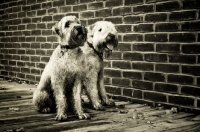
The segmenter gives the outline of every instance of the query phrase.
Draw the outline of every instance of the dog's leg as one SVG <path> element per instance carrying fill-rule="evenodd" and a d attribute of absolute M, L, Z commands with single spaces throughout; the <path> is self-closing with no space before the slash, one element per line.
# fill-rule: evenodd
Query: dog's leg
<path fill-rule="evenodd" d="M 108 99 L 104 85 L 103 70 L 103 68 L 102 68 L 99 73 L 98 80 L 98 89 L 100 96 L 101 99 L 103 104 L 106 105 L 114 106 L 116 104 L 114 102 Z"/>
<path fill-rule="evenodd" d="M 72 93 L 73 107 L 75 111 L 75 112 L 77 115 L 79 119 L 86 119 L 90 118 L 89 114 L 83 112 L 82 106 L 81 93 L 82 86 L 81 82 L 82 81 L 78 78 L 77 77 L 74 83 L 74 86 L 72 90 L 73 94 Z"/>
<path fill-rule="evenodd" d="M 52 81 L 52 89 L 54 90 L 54 94 L 56 102 L 57 111 L 57 115 L 55 119 L 56 120 L 60 121 L 68 119 L 67 118 L 67 113 L 66 115 L 67 107 L 68 107 L 67 104 L 67 99 L 65 94 L 64 83 L 64 79 L 62 78 L 57 79 L 53 78 Z M 54 80 L 56 81 L 53 81 Z"/>
<path fill-rule="evenodd" d="M 101 105 L 100 97 L 99 99 L 99 94 L 97 88 L 97 75 L 94 71 L 90 71 L 91 74 L 87 74 L 91 77 L 86 78 L 84 82 L 84 86 L 87 92 L 87 94 L 93 105 L 93 108 L 97 110 L 102 110 L 106 109 Z"/>
<path fill-rule="evenodd" d="M 48 73 L 48 67 L 46 67 L 43 72 L 39 83 L 37 87 L 37 88 L 33 94 L 33 102 L 36 106 L 38 110 L 39 111 L 43 113 L 47 113 L 55 111 L 55 100 L 53 96 L 53 93 L 51 89 L 50 82 L 50 77 Z"/>

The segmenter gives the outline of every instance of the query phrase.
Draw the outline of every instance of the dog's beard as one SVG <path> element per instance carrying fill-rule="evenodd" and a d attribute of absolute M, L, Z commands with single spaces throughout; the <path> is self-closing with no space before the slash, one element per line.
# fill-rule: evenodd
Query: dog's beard
<path fill-rule="evenodd" d="M 74 43 L 79 46 L 83 46 L 84 42 L 86 41 L 87 33 L 86 29 L 83 27 L 82 28 L 78 30 L 76 29 L 73 30 L 71 34 L 72 35 L 71 39 L 72 38 Z"/>

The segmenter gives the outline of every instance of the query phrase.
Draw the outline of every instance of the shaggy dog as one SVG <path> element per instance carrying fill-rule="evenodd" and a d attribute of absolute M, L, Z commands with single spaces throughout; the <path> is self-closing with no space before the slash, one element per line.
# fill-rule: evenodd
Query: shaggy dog
<path fill-rule="evenodd" d="M 59 37 L 59 43 L 60 43 L 54 51 L 41 76 L 41 78 L 36 90 L 33 95 L 33 102 L 36 106 L 38 110 L 44 113 L 47 113 L 52 111 L 57 110 L 57 115 L 55 119 L 60 121 L 67 119 L 66 110 L 67 112 L 68 102 L 74 102 L 74 110 L 77 115 L 81 118 L 86 118 L 90 116 L 88 114 L 84 114 L 81 108 L 80 97 L 80 91 L 81 93 L 80 85 L 80 81 L 82 77 L 83 73 L 83 69 L 81 64 L 82 58 L 82 52 L 79 47 L 83 45 L 86 40 L 87 33 L 85 28 L 81 25 L 79 20 L 74 16 L 64 16 L 59 22 L 55 24 L 52 29 Z M 70 98 L 67 98 L 67 94 L 71 96 Z M 73 94 L 73 96 L 70 95 Z"/>

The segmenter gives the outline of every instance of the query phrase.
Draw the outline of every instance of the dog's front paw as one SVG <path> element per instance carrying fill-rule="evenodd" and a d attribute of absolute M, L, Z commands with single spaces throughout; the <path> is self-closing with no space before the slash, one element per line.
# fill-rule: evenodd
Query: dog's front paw
<path fill-rule="evenodd" d="M 111 100 L 105 100 L 107 101 L 102 101 L 103 103 L 103 105 L 111 106 L 115 106 L 115 102 Z"/>
<path fill-rule="evenodd" d="M 93 106 L 95 110 L 105 110 L 104 106 L 103 106 L 99 103 L 95 103 Z"/>
<path fill-rule="evenodd" d="M 85 113 L 78 115 L 78 117 L 80 120 L 85 119 L 90 119 L 90 115 L 86 113 Z"/>
<path fill-rule="evenodd" d="M 57 116 L 55 118 L 56 121 L 63 121 L 67 120 L 67 115 L 65 114 L 57 114 Z"/>

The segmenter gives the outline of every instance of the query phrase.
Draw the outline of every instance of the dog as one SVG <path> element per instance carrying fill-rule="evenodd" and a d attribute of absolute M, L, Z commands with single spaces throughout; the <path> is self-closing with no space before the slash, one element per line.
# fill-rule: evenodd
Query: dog
<path fill-rule="evenodd" d="M 86 28 L 81 25 L 79 20 L 74 16 L 65 16 L 57 23 L 51 29 L 58 35 L 59 40 L 59 44 L 52 54 L 49 61 L 46 66 L 41 76 L 40 81 L 35 92 L 33 94 L 33 102 L 36 106 L 39 111 L 43 113 L 47 113 L 52 112 L 56 110 L 57 114 L 55 120 L 61 121 L 67 119 L 67 115 L 66 113 L 68 108 L 68 104 L 72 104 L 75 112 L 79 119 L 86 119 L 90 117 L 89 115 L 83 112 L 81 105 L 81 98 L 80 94 L 81 90 L 81 81 L 84 74 L 83 69 L 81 64 L 83 59 L 82 52 L 79 46 L 83 46 L 86 41 L 87 36 L 87 32 Z"/>
<path fill-rule="evenodd" d="M 84 55 L 84 62 L 85 66 L 83 67 L 86 72 L 86 76 L 83 80 L 83 85 L 86 90 L 86 94 L 87 94 L 90 100 L 93 105 L 94 109 L 101 110 L 105 108 L 101 105 L 115 105 L 114 102 L 113 102 L 108 99 L 104 85 L 103 72 L 104 67 L 103 64 L 103 60 L 111 55 L 113 49 L 117 47 L 118 43 L 118 38 L 117 31 L 113 23 L 106 21 L 99 21 L 87 27 L 88 31 L 87 37 L 87 41 L 81 49 Z"/>

